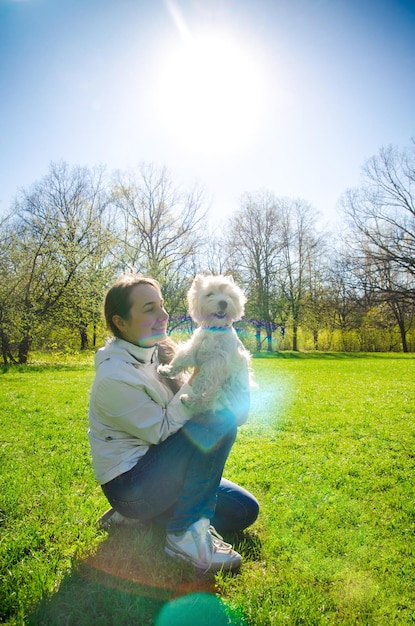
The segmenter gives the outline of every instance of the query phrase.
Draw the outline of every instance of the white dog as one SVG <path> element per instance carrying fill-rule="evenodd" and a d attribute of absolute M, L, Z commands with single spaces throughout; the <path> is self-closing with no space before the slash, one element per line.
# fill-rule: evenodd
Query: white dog
<path fill-rule="evenodd" d="M 172 378 L 189 367 L 196 367 L 200 369 L 192 385 L 192 394 L 182 394 L 181 401 L 195 414 L 211 410 L 215 411 L 227 407 L 232 410 L 232 403 L 244 392 L 250 389 L 250 354 L 239 339 L 232 324 L 243 316 L 246 299 L 242 291 L 235 283 L 231 276 L 209 276 L 197 275 L 194 280 L 188 293 L 189 312 L 192 318 L 199 326 L 188 341 L 179 345 L 171 364 L 158 366 L 158 371 L 164 376 Z"/>

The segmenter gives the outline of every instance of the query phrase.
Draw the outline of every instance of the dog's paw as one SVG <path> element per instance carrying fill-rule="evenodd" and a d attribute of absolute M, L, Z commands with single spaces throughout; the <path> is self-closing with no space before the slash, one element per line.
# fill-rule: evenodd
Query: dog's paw
<path fill-rule="evenodd" d="M 187 394 L 182 394 L 180 397 L 181 402 L 186 406 L 191 406 L 192 402 L 192 401 L 191 397 Z"/>
<path fill-rule="evenodd" d="M 188 394 L 181 394 L 180 399 L 183 405 L 184 405 L 189 409 L 199 409 L 200 402 L 199 398 L 193 396 Z"/>
<path fill-rule="evenodd" d="M 211 404 L 206 402 L 206 400 L 202 397 L 194 396 L 186 394 L 182 394 L 180 397 L 181 402 L 186 408 L 189 411 L 194 415 L 200 414 L 211 410 Z"/>
<path fill-rule="evenodd" d="M 158 373 L 163 376 L 166 377 L 170 377 L 172 374 L 172 367 L 169 365 L 159 365 L 157 368 Z"/>

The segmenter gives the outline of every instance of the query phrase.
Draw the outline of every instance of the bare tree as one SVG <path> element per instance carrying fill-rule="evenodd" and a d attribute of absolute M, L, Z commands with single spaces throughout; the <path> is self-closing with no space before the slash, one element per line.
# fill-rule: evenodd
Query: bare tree
<path fill-rule="evenodd" d="M 279 227 L 281 243 L 281 260 L 279 266 L 279 275 L 278 279 L 279 289 L 284 296 L 289 308 L 292 327 L 292 347 L 293 351 L 298 351 L 298 329 L 305 309 L 310 286 L 310 272 L 315 267 L 322 250 L 322 237 L 316 232 L 316 212 L 308 203 L 300 199 L 281 199 L 279 202 L 281 218 Z"/>
<path fill-rule="evenodd" d="M 372 254 L 371 247 L 363 244 L 359 254 L 354 253 L 352 264 L 352 269 L 355 280 L 359 285 L 367 311 L 370 307 L 380 309 L 387 308 L 393 315 L 382 319 L 389 319 L 391 327 L 394 322 L 398 326 L 403 351 L 408 352 L 407 334 L 412 326 L 415 308 L 415 301 L 407 297 L 413 286 L 413 279 L 410 273 L 386 257 L 377 256 Z M 393 328 L 389 328 L 390 333 Z"/>
<path fill-rule="evenodd" d="M 139 169 L 125 174 L 118 173 L 112 189 L 112 202 L 119 212 L 122 225 L 123 264 L 145 274 L 152 275 L 160 281 L 170 310 L 177 311 L 183 307 L 184 295 L 188 282 L 189 276 L 193 276 L 198 263 L 198 256 L 204 243 L 204 230 L 206 214 L 204 194 L 203 190 L 197 187 L 185 192 L 174 186 L 166 168 L 160 168 L 147 164 L 142 164 Z"/>
<path fill-rule="evenodd" d="M 368 160 L 363 168 L 363 182 L 360 188 L 347 191 L 342 200 L 344 210 L 357 242 L 356 248 L 365 247 L 366 252 L 376 261 L 391 263 L 402 271 L 395 276 L 399 281 L 390 283 L 393 294 L 397 291 L 412 299 L 415 299 L 415 284 L 405 278 L 402 285 L 400 280 L 407 272 L 415 279 L 415 139 L 413 139 L 411 145 L 407 150 L 399 151 L 393 147 L 381 148 L 378 155 Z"/>
<path fill-rule="evenodd" d="M 396 269 L 385 261 L 382 269 L 379 268 L 377 273 L 383 286 L 386 290 L 388 294 L 386 301 L 387 306 L 391 312 L 399 330 L 403 352 L 407 353 L 409 350 L 407 338 L 407 334 L 413 325 L 415 312 L 415 300 L 410 301 L 402 295 L 401 291 L 397 291 L 395 287 L 397 283 L 396 275 Z M 408 290 L 413 291 L 413 281 L 409 279 L 408 273 L 404 273 L 408 283 Z M 398 280 L 401 290 L 404 286 L 402 278 Z M 377 286 L 380 286 L 378 281 Z"/>
<path fill-rule="evenodd" d="M 379 154 L 368 160 L 363 167 L 363 178 L 361 187 L 347 191 L 342 200 L 344 212 L 351 231 L 349 243 L 360 280 L 368 286 L 379 304 L 386 303 L 392 312 L 400 331 L 403 350 L 408 351 L 406 334 L 411 324 L 415 299 L 415 140 L 413 139 L 409 148 L 401 151 L 391 146 L 380 149 Z"/>
<path fill-rule="evenodd" d="M 241 199 L 241 208 L 230 218 L 226 238 L 226 242 L 229 253 L 228 267 L 243 284 L 248 297 L 248 303 L 246 308 L 247 316 L 256 327 L 257 350 L 261 349 L 261 331 L 265 330 L 268 350 L 272 352 L 272 333 L 275 326 L 275 318 L 282 313 L 276 291 L 276 275 L 280 260 L 281 242 L 279 236 L 281 217 L 276 198 L 271 192 L 265 191 L 244 194 Z"/>
<path fill-rule="evenodd" d="M 328 270 L 327 288 L 328 310 L 329 308 L 328 326 L 329 330 L 336 330 L 340 331 L 343 349 L 347 350 L 347 335 L 349 331 L 359 329 L 362 323 L 363 318 L 371 303 L 371 289 L 361 281 L 357 275 L 357 269 L 349 248 L 338 249 L 331 260 Z"/>
<path fill-rule="evenodd" d="M 206 234 L 206 242 L 201 255 L 199 255 L 199 264 L 198 271 L 210 274 L 223 274 L 230 271 L 228 260 L 229 254 L 228 254 L 226 238 L 224 233 L 217 228 L 213 230 L 209 229 Z"/>
<path fill-rule="evenodd" d="M 324 243 L 324 238 L 322 237 L 320 250 L 317 250 L 315 255 L 310 255 L 308 262 L 306 293 L 304 300 L 303 313 L 303 325 L 311 330 L 313 337 L 313 346 L 316 351 L 320 349 L 319 340 L 320 330 L 326 327 L 328 323 L 330 311 L 328 293 L 328 278 L 330 265 L 327 248 Z"/>

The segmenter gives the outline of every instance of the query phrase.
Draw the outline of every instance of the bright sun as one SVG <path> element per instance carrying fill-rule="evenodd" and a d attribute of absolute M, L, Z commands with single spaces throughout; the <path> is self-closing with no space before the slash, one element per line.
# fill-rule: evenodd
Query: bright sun
<path fill-rule="evenodd" d="M 162 120 L 169 132 L 174 133 L 184 146 L 194 151 L 205 153 L 231 153 L 236 151 L 252 137 L 261 121 L 263 102 L 263 91 L 260 74 L 252 56 L 246 48 L 240 46 L 230 38 L 217 33 L 207 33 L 194 38 L 186 31 L 180 46 L 173 50 L 166 51 L 158 95 L 159 112 Z"/>

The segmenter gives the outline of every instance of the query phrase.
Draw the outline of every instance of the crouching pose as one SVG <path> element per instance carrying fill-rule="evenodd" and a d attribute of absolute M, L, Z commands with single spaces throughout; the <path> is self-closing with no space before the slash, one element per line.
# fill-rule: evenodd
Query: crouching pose
<path fill-rule="evenodd" d="M 95 356 L 96 374 L 90 397 L 89 438 L 95 475 L 112 507 L 111 513 L 129 519 L 164 523 L 166 530 L 165 551 L 169 556 L 187 561 L 202 571 L 232 570 L 239 567 L 242 557 L 217 533 L 243 530 L 256 520 L 259 508 L 257 501 L 248 491 L 221 476 L 236 436 L 237 426 L 246 421 L 249 398 L 235 397 L 234 410 L 225 409 L 193 416 L 180 399 L 183 394 L 191 394 L 193 380 L 197 374 L 197 369 L 188 380 L 164 378 L 157 373 L 158 363 L 169 361 L 165 357 L 168 314 L 165 309 L 159 284 L 155 280 L 132 274 L 127 274 L 120 277 L 107 292 L 104 307 L 107 325 L 114 336 Z"/>

